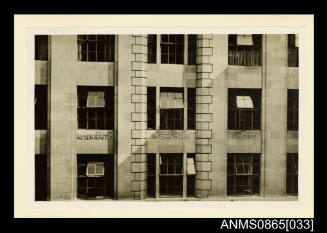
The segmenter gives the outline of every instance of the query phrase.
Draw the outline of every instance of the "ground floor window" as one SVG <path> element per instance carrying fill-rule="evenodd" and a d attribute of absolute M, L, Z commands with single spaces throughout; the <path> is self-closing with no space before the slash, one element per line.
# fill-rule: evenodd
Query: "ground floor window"
<path fill-rule="evenodd" d="M 299 194 L 298 193 L 298 155 L 297 153 L 295 154 L 287 154 L 287 169 L 286 174 L 287 172 L 286 179 L 286 194 L 295 195 Z"/>
<path fill-rule="evenodd" d="M 260 154 L 227 154 L 227 195 L 259 195 L 260 173 Z"/>
<path fill-rule="evenodd" d="M 48 178 L 47 159 L 47 155 L 45 154 L 36 154 L 35 157 L 35 201 L 46 201 L 47 199 L 48 194 L 47 190 Z"/>
<path fill-rule="evenodd" d="M 160 154 L 147 154 L 147 191 L 148 197 L 195 197 L 195 154 L 191 153 L 190 154 L 176 153 L 164 153 Z M 158 167 L 158 171 L 156 171 L 156 167 Z"/>
<path fill-rule="evenodd" d="M 77 196 L 80 198 L 94 199 L 101 198 L 113 198 L 114 174 L 113 165 L 113 155 L 101 154 L 78 154 L 77 157 Z"/>

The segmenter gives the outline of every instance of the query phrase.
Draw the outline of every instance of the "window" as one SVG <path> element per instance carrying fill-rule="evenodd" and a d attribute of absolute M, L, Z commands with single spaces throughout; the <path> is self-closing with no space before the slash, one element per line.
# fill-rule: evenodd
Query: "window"
<path fill-rule="evenodd" d="M 196 63 L 196 58 L 197 42 L 197 35 L 188 35 L 188 65 L 195 65 Z"/>
<path fill-rule="evenodd" d="M 182 196 L 183 194 L 183 154 L 160 154 L 160 175 L 159 179 L 160 185 L 160 197 L 171 196 Z"/>
<path fill-rule="evenodd" d="M 80 198 L 88 198 L 92 199 L 97 198 L 113 198 L 113 186 L 114 182 L 113 163 L 113 155 L 105 155 L 93 154 L 89 155 L 85 154 L 78 154 L 77 157 L 77 196 Z"/>
<path fill-rule="evenodd" d="M 156 128 L 156 87 L 147 87 L 147 128 L 151 130 L 155 130 Z"/>
<path fill-rule="evenodd" d="M 187 167 L 187 197 L 194 197 L 195 195 L 195 159 L 195 155 L 194 153 L 190 153 L 188 154 L 187 155 L 187 163 L 186 161 Z"/>
<path fill-rule="evenodd" d="M 262 52 L 262 35 L 254 34 L 248 34 L 238 35 L 232 34 L 228 36 L 228 64 L 238 66 L 261 66 Z"/>
<path fill-rule="evenodd" d="M 228 130 L 260 130 L 261 126 L 261 89 L 228 89 Z"/>
<path fill-rule="evenodd" d="M 46 201 L 47 199 L 47 181 L 48 177 L 47 162 L 47 155 L 45 154 L 35 154 L 35 201 Z"/>
<path fill-rule="evenodd" d="M 48 36 L 46 35 L 36 35 L 35 38 L 35 60 L 40 60 L 47 61 L 48 59 Z"/>
<path fill-rule="evenodd" d="M 157 47 L 157 35 L 148 35 L 148 63 L 156 63 Z"/>
<path fill-rule="evenodd" d="M 35 114 L 35 129 L 38 130 L 42 130 L 47 129 L 47 85 L 35 85 L 35 94 L 34 98 Z"/>
<path fill-rule="evenodd" d="M 286 179 L 286 194 L 297 195 L 298 193 L 298 154 L 287 154 L 287 169 L 286 174 L 287 172 Z"/>
<path fill-rule="evenodd" d="M 148 197 L 152 197 L 154 198 L 156 194 L 156 154 L 147 154 L 147 195 Z"/>
<path fill-rule="evenodd" d="M 77 39 L 78 41 L 78 61 L 99 62 L 113 62 L 114 60 L 115 40 L 115 36 L 113 35 L 78 35 Z"/>
<path fill-rule="evenodd" d="M 195 125 L 196 101 L 196 88 L 188 88 L 187 93 L 187 128 L 190 130 L 195 130 Z"/>
<path fill-rule="evenodd" d="M 287 96 L 288 100 L 287 107 L 287 129 L 290 130 L 298 130 L 298 120 L 299 102 L 299 93 L 297 89 L 288 89 L 288 93 Z"/>
<path fill-rule="evenodd" d="M 288 37 L 288 67 L 298 67 L 299 65 L 299 58 L 298 41 L 298 35 L 293 34 L 289 34 Z"/>
<path fill-rule="evenodd" d="M 161 36 L 161 63 L 166 64 L 184 64 L 184 35 L 174 35 L 164 34 L 162 35 Z"/>
<path fill-rule="evenodd" d="M 259 181 L 260 173 L 260 154 L 227 154 L 227 195 L 259 195 L 259 187 L 260 179 Z"/>
<path fill-rule="evenodd" d="M 95 87 L 85 86 L 77 86 L 78 102 L 78 107 L 77 111 L 78 119 L 78 129 L 99 129 L 108 130 L 113 129 L 114 125 L 114 91 L 113 87 L 101 87 L 93 86 Z"/>
<path fill-rule="evenodd" d="M 160 129 L 165 130 L 182 130 L 184 127 L 184 105 L 183 88 L 162 88 L 164 87 L 160 88 Z"/>

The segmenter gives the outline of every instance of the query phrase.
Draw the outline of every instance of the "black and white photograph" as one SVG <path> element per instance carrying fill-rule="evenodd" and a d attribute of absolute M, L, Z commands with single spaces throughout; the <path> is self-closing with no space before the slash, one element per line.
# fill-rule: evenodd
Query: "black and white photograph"
<path fill-rule="evenodd" d="M 28 157 L 30 192 L 29 201 L 36 204 L 49 203 L 83 203 L 89 206 L 115 202 L 141 203 L 145 206 L 155 204 L 193 203 L 200 206 L 210 202 L 218 203 L 290 203 L 295 206 L 301 197 L 306 196 L 312 187 L 303 182 L 309 171 L 308 154 L 300 150 L 300 143 L 310 140 L 301 130 L 306 117 L 300 115 L 303 105 L 301 98 L 303 84 L 300 79 L 304 56 L 305 32 L 295 29 L 281 30 L 278 34 L 274 28 L 261 30 L 250 28 L 230 29 L 225 32 L 206 29 L 202 32 L 196 28 L 158 28 L 119 33 L 117 29 L 89 27 L 66 29 L 62 32 L 33 29 L 29 34 L 28 68 L 33 80 L 28 84 L 33 94 L 26 100 L 32 121 L 28 128 L 34 153 L 24 155 Z"/>

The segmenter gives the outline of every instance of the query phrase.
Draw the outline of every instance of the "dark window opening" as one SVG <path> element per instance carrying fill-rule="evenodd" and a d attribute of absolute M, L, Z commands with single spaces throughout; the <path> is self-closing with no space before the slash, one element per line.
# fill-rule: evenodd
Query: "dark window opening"
<path fill-rule="evenodd" d="M 78 102 L 78 107 L 77 111 L 78 121 L 78 129 L 95 129 L 112 130 L 114 127 L 114 87 L 107 87 L 93 86 L 95 87 L 87 86 L 77 86 Z"/>
<path fill-rule="evenodd" d="M 45 154 L 35 154 L 35 201 L 46 201 L 47 199 L 48 194 L 47 189 L 48 180 L 47 159 L 47 155 Z"/>
<path fill-rule="evenodd" d="M 294 34 L 289 34 L 288 37 L 288 67 L 298 67 L 299 65 L 299 54 L 298 43 L 298 39 L 296 35 Z"/>
<path fill-rule="evenodd" d="M 287 169 L 286 174 L 287 172 L 286 179 L 286 194 L 293 195 L 297 195 L 298 193 L 298 154 L 287 154 Z"/>
<path fill-rule="evenodd" d="M 92 199 L 103 198 L 113 198 L 114 176 L 114 168 L 113 157 L 112 155 L 90 154 L 91 155 L 83 154 L 78 154 L 77 157 L 77 194 L 78 198 Z"/>
<path fill-rule="evenodd" d="M 164 34 L 165 35 L 161 35 L 161 44 L 160 42 L 161 50 L 161 63 L 164 64 L 184 64 L 184 35 L 180 35 Z"/>
<path fill-rule="evenodd" d="M 288 100 L 287 107 L 287 129 L 290 130 L 298 130 L 298 123 L 299 105 L 299 93 L 297 89 L 288 89 L 288 93 L 287 96 Z"/>
<path fill-rule="evenodd" d="M 47 61 L 48 59 L 48 36 L 46 35 L 36 35 L 35 38 L 35 60 L 40 60 Z"/>
<path fill-rule="evenodd" d="M 156 154 L 147 154 L 147 195 L 148 197 L 152 197 L 154 198 L 156 194 Z"/>
<path fill-rule="evenodd" d="M 38 130 L 42 130 L 47 129 L 47 113 L 48 109 L 47 108 L 48 103 L 47 85 L 35 85 L 35 94 L 34 98 L 35 114 L 35 129 Z"/>
<path fill-rule="evenodd" d="M 186 161 L 187 167 L 187 197 L 195 197 L 195 154 L 193 153 L 188 153 L 187 156 L 187 163 Z"/>
<path fill-rule="evenodd" d="M 259 190 L 260 179 L 259 181 L 260 175 L 260 154 L 227 154 L 227 195 L 259 195 L 260 189 Z"/>
<path fill-rule="evenodd" d="M 165 197 L 165 196 L 169 197 L 174 196 L 182 196 L 183 194 L 183 154 L 160 154 L 160 175 L 159 179 L 160 193 L 160 197 Z"/>
<path fill-rule="evenodd" d="M 247 35 L 243 35 L 229 34 L 228 37 L 228 64 L 238 66 L 262 66 L 262 35 L 257 34 Z"/>
<path fill-rule="evenodd" d="M 157 49 L 157 35 L 151 35 L 153 34 L 149 35 L 148 36 L 148 63 L 156 63 Z"/>
<path fill-rule="evenodd" d="M 188 88 L 187 93 L 187 128 L 190 130 L 195 130 L 195 126 L 196 106 L 196 88 Z"/>
<path fill-rule="evenodd" d="M 228 130 L 261 130 L 261 89 L 241 89 L 233 88 L 228 90 Z"/>
<path fill-rule="evenodd" d="M 151 130 L 155 130 L 156 128 L 156 87 L 147 87 L 147 128 Z"/>
<path fill-rule="evenodd" d="M 115 36 L 113 35 L 79 35 L 77 36 L 78 46 L 78 61 L 99 62 L 113 62 L 114 60 L 115 48 Z"/>
<path fill-rule="evenodd" d="M 184 93 L 183 88 L 169 88 L 161 87 L 160 90 L 160 129 L 163 130 L 180 130 L 184 129 Z"/>
<path fill-rule="evenodd" d="M 197 35 L 188 35 L 188 65 L 195 65 L 196 63 L 196 58 L 197 42 Z"/>

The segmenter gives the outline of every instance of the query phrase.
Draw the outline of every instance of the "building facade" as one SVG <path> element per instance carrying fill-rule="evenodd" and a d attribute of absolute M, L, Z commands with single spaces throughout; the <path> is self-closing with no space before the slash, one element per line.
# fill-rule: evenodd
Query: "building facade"
<path fill-rule="evenodd" d="M 192 200 L 234 196 L 256 196 L 260 197 L 298 195 L 298 96 L 299 80 L 298 57 L 298 39 L 296 35 L 277 34 L 267 35 L 211 35 L 159 34 L 152 35 L 35 35 L 35 200 L 123 199 L 157 199 L 174 198 Z"/>

